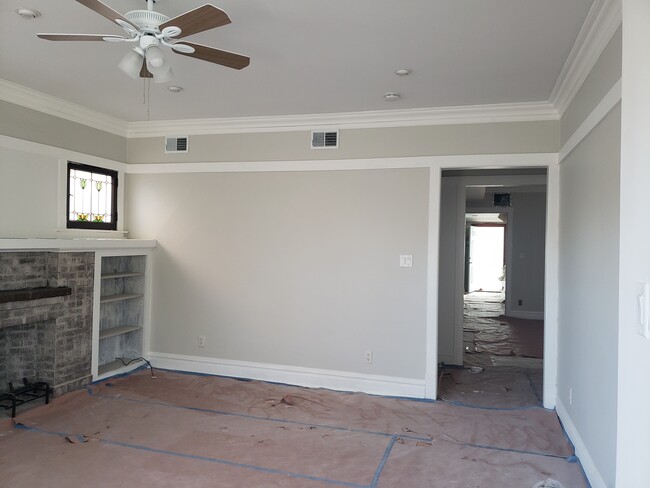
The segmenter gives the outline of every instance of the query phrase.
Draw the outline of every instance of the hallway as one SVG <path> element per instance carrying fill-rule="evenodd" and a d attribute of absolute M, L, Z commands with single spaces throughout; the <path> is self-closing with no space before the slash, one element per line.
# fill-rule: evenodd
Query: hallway
<path fill-rule="evenodd" d="M 463 332 L 464 350 L 463 367 L 453 366 L 444 366 L 440 368 L 439 399 L 455 403 L 471 406 L 508 408 L 542 406 L 543 358 L 543 345 L 544 323 L 540 320 L 527 320 L 504 316 L 504 295 L 500 293 L 475 292 L 464 295 Z"/>

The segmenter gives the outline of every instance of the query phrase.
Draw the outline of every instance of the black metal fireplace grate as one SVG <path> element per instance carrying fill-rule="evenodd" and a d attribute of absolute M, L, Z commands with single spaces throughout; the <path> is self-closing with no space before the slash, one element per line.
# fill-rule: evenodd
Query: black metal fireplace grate
<path fill-rule="evenodd" d="M 45 404 L 48 404 L 52 393 L 52 389 L 47 382 L 35 382 L 31 383 L 25 378 L 23 378 L 23 385 L 19 387 L 15 388 L 11 382 L 9 382 L 9 391 L 0 394 L 0 406 L 6 410 L 11 409 L 11 418 L 15 417 L 16 413 L 16 407 L 40 398 L 45 398 Z"/>

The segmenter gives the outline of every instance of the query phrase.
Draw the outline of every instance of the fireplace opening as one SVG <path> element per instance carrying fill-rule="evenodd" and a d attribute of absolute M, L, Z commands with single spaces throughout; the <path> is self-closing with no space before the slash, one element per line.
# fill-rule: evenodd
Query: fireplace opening
<path fill-rule="evenodd" d="M 56 322 L 52 319 L 29 324 L 12 326 L 0 329 L 0 391 L 7 390 L 9 381 L 16 385 L 23 383 L 23 377 L 31 381 L 40 381 L 52 383 L 54 379 L 55 347 L 55 328 Z"/>

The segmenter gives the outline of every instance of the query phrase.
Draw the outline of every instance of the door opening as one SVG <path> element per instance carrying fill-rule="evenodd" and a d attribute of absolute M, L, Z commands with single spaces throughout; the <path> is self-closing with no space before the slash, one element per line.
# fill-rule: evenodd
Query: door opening
<path fill-rule="evenodd" d="M 439 260 L 438 361 L 439 373 L 438 398 L 467 405 L 508 408 L 541 405 L 544 376 L 544 290 L 546 210 L 546 174 L 505 175 L 486 171 L 458 171 L 443 172 L 441 187 L 441 207 Z M 509 206 L 495 205 L 495 194 L 506 190 L 511 197 Z"/>
<path fill-rule="evenodd" d="M 468 223 L 467 228 L 467 261 L 466 265 L 467 277 L 466 292 L 493 292 L 500 293 L 505 291 L 505 224 L 484 224 Z"/>

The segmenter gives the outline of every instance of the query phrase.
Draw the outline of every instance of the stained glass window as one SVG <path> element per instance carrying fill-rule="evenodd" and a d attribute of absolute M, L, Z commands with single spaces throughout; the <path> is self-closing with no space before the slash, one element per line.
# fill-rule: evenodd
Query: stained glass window
<path fill-rule="evenodd" d="M 117 192 L 117 172 L 112 170 L 72 162 L 68 162 L 68 189 L 67 228 L 80 228 L 93 229 L 116 230 L 117 226 L 117 214 L 116 210 Z"/>

